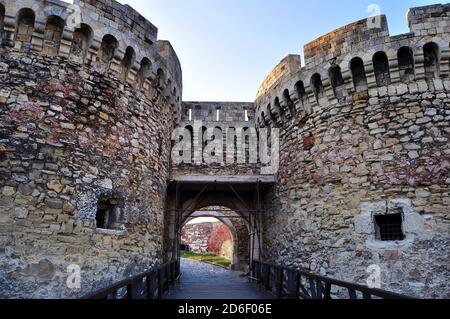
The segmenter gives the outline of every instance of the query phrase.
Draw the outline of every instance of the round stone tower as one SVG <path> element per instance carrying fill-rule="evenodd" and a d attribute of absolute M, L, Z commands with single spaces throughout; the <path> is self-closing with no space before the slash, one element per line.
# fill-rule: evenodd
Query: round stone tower
<path fill-rule="evenodd" d="M 157 41 L 157 28 L 130 7 L 111 0 L 75 0 L 73 5 L 57 0 L 0 0 L 0 268 L 1 298 L 19 297 L 62 298 L 79 296 L 148 269 L 162 261 L 163 215 L 166 185 L 169 176 L 170 136 L 181 107 L 182 82 L 180 62 L 168 41 Z M 77 287 L 77 270 L 81 270 L 81 287 Z"/>
<path fill-rule="evenodd" d="M 271 197 L 266 199 L 267 213 L 264 242 L 267 255 L 274 263 L 303 268 L 329 276 L 363 284 L 372 279 L 384 289 L 425 297 L 448 297 L 447 281 L 448 277 L 449 217 L 450 151 L 449 147 L 450 93 L 449 65 L 450 19 L 449 4 L 410 9 L 408 16 L 411 33 L 390 37 L 385 16 L 380 16 L 351 24 L 321 37 L 305 46 L 305 66 L 301 67 L 300 56 L 288 56 L 274 70 L 260 88 L 256 101 L 258 122 L 260 126 L 280 127 L 280 169 L 277 175 L 277 185 Z"/>

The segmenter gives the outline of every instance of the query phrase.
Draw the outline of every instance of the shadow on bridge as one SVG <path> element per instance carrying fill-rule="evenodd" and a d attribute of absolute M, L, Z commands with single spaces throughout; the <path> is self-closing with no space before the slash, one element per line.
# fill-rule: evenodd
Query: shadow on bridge
<path fill-rule="evenodd" d="M 222 299 L 241 299 L 245 300 L 260 299 L 273 299 L 273 295 L 268 292 L 259 290 L 256 284 L 250 283 L 248 279 L 243 273 L 229 270 L 216 266 L 193 260 L 181 259 L 181 276 L 179 284 L 176 285 L 174 290 L 170 291 L 167 295 L 165 299 L 203 299 L 207 300 Z"/>

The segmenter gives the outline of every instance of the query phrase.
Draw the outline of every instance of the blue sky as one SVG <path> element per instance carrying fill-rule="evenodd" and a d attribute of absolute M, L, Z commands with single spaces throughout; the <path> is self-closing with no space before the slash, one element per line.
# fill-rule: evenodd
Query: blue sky
<path fill-rule="evenodd" d="M 367 9 L 370 4 L 378 4 L 382 13 L 387 15 L 391 35 L 408 32 L 406 13 L 408 8 L 432 4 L 438 2 L 426 0 L 310 0 L 306 1 L 300 0 L 118 0 L 122 3 L 128 3 L 159 28 L 159 39 L 169 40 L 175 49 L 182 64 L 184 84 L 183 101 L 253 101 L 259 86 L 265 77 L 282 58 L 289 54 L 303 54 L 303 46 L 318 37 L 344 25 L 369 16 Z"/>

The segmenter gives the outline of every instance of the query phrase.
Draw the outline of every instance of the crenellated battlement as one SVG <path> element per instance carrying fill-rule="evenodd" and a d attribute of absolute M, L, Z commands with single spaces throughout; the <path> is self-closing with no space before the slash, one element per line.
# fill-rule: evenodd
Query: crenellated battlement
<path fill-rule="evenodd" d="M 182 133 L 183 139 L 189 139 L 192 147 L 191 151 L 187 154 L 182 163 L 172 162 L 172 175 L 189 175 L 193 174 L 216 175 L 255 175 L 260 173 L 261 167 L 258 163 L 250 162 L 250 154 L 257 154 L 256 144 L 250 144 L 250 138 L 254 138 L 256 133 L 254 117 L 255 111 L 254 103 L 240 102 L 192 102 L 182 102 L 182 110 L 180 120 L 177 127 L 178 133 Z M 204 157 L 204 152 L 208 152 L 207 148 L 214 143 L 218 149 L 222 148 L 223 152 L 215 153 L 209 157 Z M 200 145 L 197 149 L 194 145 Z"/>
<path fill-rule="evenodd" d="M 179 112 L 181 106 L 182 88 L 182 78 L 180 62 L 169 42 L 157 40 L 157 28 L 129 6 L 110 0 L 75 0 L 73 5 L 59 0 L 0 0 L 0 32 L 2 40 L 2 50 L 12 50 L 64 57 L 72 63 L 82 64 L 101 73 L 114 73 L 122 82 L 137 88 L 153 98 L 160 95 L 173 107 L 175 113 Z"/>
<path fill-rule="evenodd" d="M 183 102 L 182 107 L 181 122 L 186 123 L 186 125 L 194 123 L 192 121 L 200 120 L 207 124 L 216 124 L 220 123 L 221 125 L 236 126 L 248 127 L 254 124 L 254 119 L 253 117 L 255 110 L 253 103 L 239 102 Z"/>
<path fill-rule="evenodd" d="M 408 22 L 411 32 L 413 32 L 417 35 L 427 35 L 431 30 L 435 33 L 442 33 L 442 28 L 446 26 L 442 21 L 449 19 L 449 12 L 450 4 L 437 4 L 421 7 L 411 8 L 408 13 Z"/>
<path fill-rule="evenodd" d="M 369 42 L 371 47 L 388 42 L 389 33 L 387 21 L 386 17 L 383 15 L 373 18 L 360 20 L 328 33 L 305 45 L 304 49 L 305 63 L 307 65 L 315 64 L 318 65 L 324 61 L 328 61 L 337 56 L 360 49 L 366 48 Z"/>
<path fill-rule="evenodd" d="M 448 266 L 448 215 L 450 199 L 450 4 L 413 8 L 408 12 L 409 33 L 391 37 L 385 15 L 361 20 L 324 35 L 305 46 L 305 66 L 298 55 L 287 55 L 262 83 L 255 102 L 182 102 L 182 70 L 176 53 L 169 41 L 157 39 L 157 28 L 129 6 L 110 0 L 75 0 L 73 5 L 59 0 L 0 0 L 0 298 L 79 298 L 178 258 L 181 228 L 189 216 L 203 216 L 212 207 L 226 210 L 213 217 L 236 217 L 248 221 L 243 238 L 233 236 L 240 261 L 258 260 L 309 271 L 329 277 L 365 285 L 372 266 L 380 267 L 382 289 L 422 298 L 448 298 Z M 135 280 L 125 292 L 112 293 L 109 297 L 151 297 Z M 73 266 L 79 267 L 83 274 L 81 289 L 73 289 L 67 280 Z M 327 296 L 341 297 L 340 291 L 328 290 Z M 365 296 L 350 292 L 351 298 Z"/>
<path fill-rule="evenodd" d="M 95 12 L 106 25 L 112 20 L 116 25 L 116 28 L 122 32 L 131 32 L 137 39 L 143 43 L 147 43 L 150 47 L 156 45 L 158 29 L 149 21 L 127 4 L 123 5 L 115 1 L 107 0 L 75 0 L 74 4 L 87 9 L 92 12 Z M 94 14 L 89 14 L 94 18 Z"/>
<path fill-rule="evenodd" d="M 273 124 L 278 125 L 300 112 L 304 119 L 330 105 L 367 101 L 381 90 L 395 91 L 397 86 L 401 86 L 400 91 L 404 92 L 404 85 L 415 83 L 414 88 L 418 86 L 433 90 L 450 90 L 449 71 L 450 48 L 450 5 L 438 5 L 409 9 L 408 20 L 411 32 L 403 35 L 390 36 L 386 16 L 380 16 L 361 20 L 331 32 L 313 41 L 305 46 L 305 66 L 289 72 L 280 72 L 280 65 L 286 64 L 284 59 L 265 80 L 259 89 L 256 100 L 257 110 L 257 122 L 261 125 Z"/>

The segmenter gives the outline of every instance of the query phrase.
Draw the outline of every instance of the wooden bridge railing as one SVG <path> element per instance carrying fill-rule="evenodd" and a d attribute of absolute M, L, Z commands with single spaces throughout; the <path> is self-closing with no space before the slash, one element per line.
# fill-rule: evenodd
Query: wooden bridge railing
<path fill-rule="evenodd" d="M 170 286 L 174 286 L 180 275 L 179 261 L 173 261 L 144 273 L 122 281 L 109 287 L 83 297 L 82 299 L 161 299 L 168 290 L 169 292 Z"/>
<path fill-rule="evenodd" d="M 271 291 L 278 299 L 371 299 L 411 299 L 411 297 L 378 289 L 372 289 L 366 286 L 346 282 L 322 276 L 316 275 L 306 271 L 288 268 L 261 262 L 255 260 L 252 264 L 252 274 L 253 279 L 257 280 L 260 286 L 267 291 Z"/>

